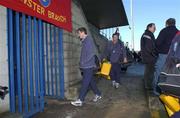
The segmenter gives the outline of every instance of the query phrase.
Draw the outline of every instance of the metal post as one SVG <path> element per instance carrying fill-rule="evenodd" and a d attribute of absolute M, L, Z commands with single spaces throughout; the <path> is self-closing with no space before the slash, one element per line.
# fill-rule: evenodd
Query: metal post
<path fill-rule="evenodd" d="M 49 56 L 48 53 L 49 55 L 48 51 L 49 53 L 48 46 L 49 48 L 48 43 L 48 38 L 49 40 L 48 33 L 48 29 L 50 28 L 47 28 L 47 24 L 45 24 L 45 31 L 46 35 L 45 33 L 46 45 L 46 66 L 47 70 L 46 68 L 47 73 L 46 78 L 47 76 L 46 80 L 47 78 L 47 87 L 48 91 L 47 89 L 47 95 L 50 95 L 50 90 L 49 77 L 49 59 L 48 61 Z"/>
<path fill-rule="evenodd" d="M 26 18 L 25 14 L 22 14 L 22 33 L 23 31 L 22 36 L 22 38 L 23 42 L 22 40 L 23 44 L 23 65 L 24 75 L 23 73 L 24 77 L 23 79 L 24 81 L 24 99 L 25 113 L 29 112 L 28 111 L 28 84 L 27 69 L 27 62 L 26 57 L 27 59 L 27 53 L 26 48 L 27 50 L 26 46 L 27 48 L 26 41 Z"/>
<path fill-rule="evenodd" d="M 10 88 L 9 87 L 10 91 L 10 110 L 11 112 L 15 112 L 16 109 L 15 108 L 16 103 L 15 98 L 15 94 L 14 79 L 14 56 L 13 52 L 14 48 L 13 43 L 14 45 L 13 36 L 13 11 L 10 9 L 8 9 L 8 18 L 9 22 L 8 29 L 9 33 L 8 38 L 9 42 L 8 40 L 9 44 L 8 43 L 9 48 L 9 52 L 8 50 L 9 54 L 9 73 L 10 71 L 9 76 L 9 86 Z"/>
<path fill-rule="evenodd" d="M 130 4 L 131 12 L 131 29 L 132 43 L 132 47 L 134 50 L 134 13 L 133 4 L 133 0 L 131 0 L 131 6 Z"/>
<path fill-rule="evenodd" d="M 58 87 L 57 74 L 57 51 L 56 38 L 56 27 L 54 26 L 53 30 L 54 28 L 54 61 L 55 75 L 55 83 L 56 93 L 56 97 L 58 97 Z"/>
<path fill-rule="evenodd" d="M 30 108 L 32 112 L 34 108 L 34 88 L 33 73 L 33 63 L 32 59 L 33 61 L 32 46 L 32 25 L 31 21 L 32 23 L 31 16 L 28 16 L 28 45 L 29 51 L 28 49 L 29 57 L 29 73 L 30 87 Z"/>
<path fill-rule="evenodd" d="M 43 111 L 44 109 L 44 83 L 43 78 L 44 80 L 43 67 L 43 43 L 42 39 L 43 41 L 42 36 L 42 21 L 40 20 L 38 20 L 38 27 L 39 31 L 38 38 L 39 44 L 38 42 L 39 47 L 38 45 L 39 49 L 39 79 L 40 83 L 39 81 L 40 85 L 39 83 L 40 87 L 40 107 L 41 109 L 39 110 Z"/>
<path fill-rule="evenodd" d="M 20 29 L 19 31 L 20 27 L 20 25 L 19 21 L 20 23 L 19 12 L 16 12 L 16 55 L 17 53 L 16 58 L 17 63 L 16 61 L 17 65 L 16 67 L 17 71 L 17 79 L 18 83 L 17 81 L 18 85 L 17 84 L 18 91 L 17 89 L 18 93 L 18 109 L 21 114 L 22 112 L 22 91 L 21 87 L 22 89 L 21 82 L 21 70 L 22 72 L 21 67 L 21 56 L 20 52 L 21 53 L 20 38 Z"/>
<path fill-rule="evenodd" d="M 60 96 L 63 100 L 64 96 L 64 60 L 63 45 L 63 30 L 61 29 L 58 30 L 59 36 L 59 41 L 58 39 L 59 43 L 58 45 L 59 49 L 59 71 L 60 85 Z"/>
<path fill-rule="evenodd" d="M 45 45 L 44 41 L 45 43 L 45 39 L 44 36 L 45 38 L 44 33 L 44 25 L 45 23 L 41 20 L 40 24 L 41 22 L 41 28 L 42 32 L 41 30 L 42 34 L 41 33 L 42 37 L 42 54 L 43 58 L 42 56 L 42 63 L 43 61 L 42 65 L 43 63 L 42 67 L 43 81 L 43 87 L 44 91 L 43 89 L 44 95 L 43 95 L 44 97 L 46 93 L 44 92 L 46 92 L 46 88 L 45 75 L 45 50 L 44 49 Z"/>
<path fill-rule="evenodd" d="M 40 109 L 39 108 L 39 89 L 38 84 L 39 86 L 38 81 L 38 65 L 37 61 L 38 63 L 37 54 L 38 56 L 37 50 L 37 46 L 38 48 L 37 43 L 37 21 L 35 16 L 33 21 L 34 23 L 34 67 L 35 71 L 34 69 L 35 75 L 35 80 L 36 92 L 35 90 L 36 96 L 36 110 Z"/>
<path fill-rule="evenodd" d="M 51 72 L 51 84 L 52 94 L 50 95 L 54 96 L 54 84 L 53 71 L 53 52 L 52 43 L 53 45 L 52 40 L 52 27 L 50 24 L 50 58 Z"/>

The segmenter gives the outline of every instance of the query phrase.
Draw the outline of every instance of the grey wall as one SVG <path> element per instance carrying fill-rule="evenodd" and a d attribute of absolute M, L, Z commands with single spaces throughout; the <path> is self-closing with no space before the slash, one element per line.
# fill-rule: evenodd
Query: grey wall
<path fill-rule="evenodd" d="M 3 86 L 8 86 L 9 82 L 8 73 L 8 51 L 7 47 L 8 49 L 7 42 L 7 13 L 6 13 L 7 11 L 5 7 L 0 6 L 0 85 Z M 9 93 L 2 102 L 1 98 L 0 101 L 0 113 L 8 110 L 9 108 Z"/>

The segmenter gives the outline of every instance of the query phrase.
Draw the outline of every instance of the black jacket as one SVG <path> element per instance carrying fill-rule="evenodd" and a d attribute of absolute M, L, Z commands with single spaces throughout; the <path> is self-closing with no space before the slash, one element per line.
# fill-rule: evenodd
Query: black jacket
<path fill-rule="evenodd" d="M 170 48 L 166 61 L 165 65 L 163 70 L 167 73 L 176 74 L 180 74 L 178 71 L 177 67 L 176 69 L 176 64 L 180 63 L 180 31 L 179 31 L 173 40 L 171 44 Z"/>
<path fill-rule="evenodd" d="M 158 55 L 156 50 L 155 43 L 155 38 L 153 33 L 149 31 L 146 30 L 144 34 L 142 35 L 141 40 L 141 51 L 143 63 L 147 64 L 151 64 L 155 63 Z"/>
<path fill-rule="evenodd" d="M 156 41 L 156 45 L 158 52 L 158 53 L 163 54 L 168 54 L 169 49 L 172 41 L 178 31 L 178 29 L 174 26 L 169 26 L 161 30 Z"/>

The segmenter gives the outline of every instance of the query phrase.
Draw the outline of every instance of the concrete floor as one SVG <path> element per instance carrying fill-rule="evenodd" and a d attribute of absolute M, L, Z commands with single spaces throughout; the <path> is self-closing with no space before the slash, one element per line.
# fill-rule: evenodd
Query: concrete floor
<path fill-rule="evenodd" d="M 143 73 L 143 69 L 142 65 L 137 65 L 129 68 L 127 73 L 122 74 L 122 83 L 123 83 L 119 89 L 115 89 L 111 87 L 111 81 L 103 79 L 99 80 L 98 82 L 98 86 L 100 90 L 101 90 L 103 95 L 103 99 L 97 103 L 92 103 L 93 93 L 89 92 L 84 105 L 83 107 L 75 107 L 70 104 L 70 101 L 60 101 L 54 100 L 48 101 L 48 107 L 46 107 L 45 112 L 39 114 L 33 117 L 36 118 L 151 118 L 148 106 L 142 77 Z"/>
<path fill-rule="evenodd" d="M 143 69 L 144 71 L 143 65 L 137 64 L 133 64 L 132 66 L 128 68 L 128 72 L 126 73 L 122 73 L 122 84 L 119 89 L 112 88 L 111 85 L 111 81 L 103 79 L 99 79 L 98 82 L 98 86 L 101 91 L 102 91 L 103 97 L 98 103 L 94 103 L 93 104 L 92 99 L 94 95 L 90 90 L 86 98 L 85 104 L 81 107 L 75 107 L 70 104 L 70 100 L 64 100 L 64 101 L 48 99 L 46 107 L 44 112 L 35 115 L 33 118 L 166 118 L 165 115 L 160 115 L 158 114 L 161 112 L 163 114 L 166 112 L 160 110 L 164 108 L 163 107 L 161 103 L 159 102 L 158 97 L 151 96 L 144 88 L 143 73 Z M 0 115 L 0 118 L 22 118 L 16 114 L 5 113 Z M 78 86 L 74 88 L 79 88 L 79 86 Z"/>

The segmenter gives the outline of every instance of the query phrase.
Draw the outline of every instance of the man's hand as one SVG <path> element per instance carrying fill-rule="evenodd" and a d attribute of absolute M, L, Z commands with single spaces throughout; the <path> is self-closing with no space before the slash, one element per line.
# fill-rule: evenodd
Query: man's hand
<path fill-rule="evenodd" d="M 175 66 L 178 68 L 180 68 L 180 63 Z"/>
<path fill-rule="evenodd" d="M 128 63 L 127 58 L 124 58 L 124 63 Z"/>
<path fill-rule="evenodd" d="M 102 63 L 107 62 L 109 61 L 105 58 L 102 60 Z"/>

